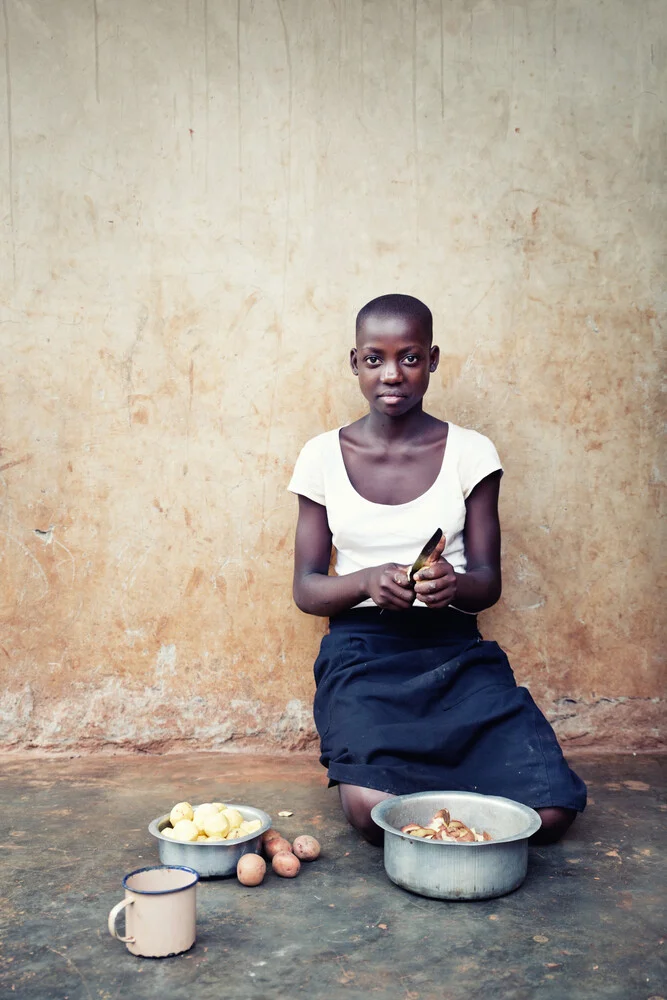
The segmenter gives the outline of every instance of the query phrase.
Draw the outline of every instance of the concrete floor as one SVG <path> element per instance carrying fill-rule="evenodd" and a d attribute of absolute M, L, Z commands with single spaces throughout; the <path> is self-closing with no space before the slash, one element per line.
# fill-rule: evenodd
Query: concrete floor
<path fill-rule="evenodd" d="M 33 1000 L 232 1000 L 294 997 L 331 998 L 371 997 L 380 1000 L 472 1000 L 476 998 L 644 1000 L 667 997 L 664 950 L 666 758 L 639 756 L 575 760 L 575 765 L 590 786 L 591 805 L 561 845 L 531 850 L 527 881 L 515 894 L 479 903 L 448 903 L 419 898 L 392 885 L 383 872 L 382 852 L 363 843 L 342 821 L 335 791 L 327 790 L 323 769 L 309 756 L 269 758 L 246 754 L 185 755 L 46 759 L 12 754 L 1 758 L 2 882 L 0 905 L 0 997 Z M 288 836 L 312 832 L 322 841 L 323 855 L 291 882 L 269 875 L 262 886 L 251 890 L 232 880 L 202 882 L 198 898 L 198 941 L 189 954 L 164 960 L 137 959 L 108 935 L 107 912 L 122 896 L 121 877 L 130 870 L 159 861 L 147 822 L 183 798 L 243 801 L 265 808 Z M 294 811 L 290 820 L 277 820 L 280 808 Z"/>

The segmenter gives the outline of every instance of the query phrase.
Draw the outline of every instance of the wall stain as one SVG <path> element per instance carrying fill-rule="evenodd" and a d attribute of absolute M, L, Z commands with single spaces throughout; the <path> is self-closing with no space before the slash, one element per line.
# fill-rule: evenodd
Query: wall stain
<path fill-rule="evenodd" d="M 33 454 L 26 454 L 20 458 L 7 462 L 0 465 L 0 473 L 4 472 L 10 469 L 22 464 L 31 462 L 33 458 Z"/>
<path fill-rule="evenodd" d="M 204 572 L 200 567 L 195 567 L 192 572 L 184 592 L 184 597 L 190 597 L 200 586 L 204 578 Z"/>
<path fill-rule="evenodd" d="M 298 449 L 310 436 L 360 417 L 366 407 L 347 365 L 354 315 L 364 301 L 390 288 L 416 293 L 433 307 L 442 357 L 427 398 L 429 412 L 490 435 L 506 468 L 501 490 L 505 594 L 482 618 L 482 630 L 506 646 L 518 680 L 528 684 L 566 743 L 594 748 L 662 746 L 664 651 L 659 567 L 667 471 L 659 445 L 663 403 L 657 350 L 663 313 L 655 304 L 662 134 L 657 100 L 641 98 L 631 119 L 619 95 L 656 91 L 642 24 L 625 59 L 627 40 L 609 36 L 619 79 L 599 59 L 599 33 L 609 12 L 592 6 L 584 22 L 563 7 L 559 14 L 559 54 L 535 43 L 551 15 L 488 20 L 488 4 L 329 5 L 325 29 L 314 4 L 232 4 L 230 24 L 211 3 L 194 7 L 185 43 L 183 16 L 154 19 L 154 37 L 140 60 L 122 22 L 115 33 L 98 0 L 67 21 L 82 62 L 66 67 L 56 110 L 34 46 L 22 47 L 33 86 L 21 94 L 21 163 L 33 181 L 17 190 L 16 129 L 17 6 L 2 0 L 5 33 L 7 219 L 11 243 L 2 274 L 2 336 L 12 361 L 3 368 L 0 518 L 0 741 L 15 746 L 155 749 L 253 744 L 281 747 L 312 743 L 312 663 L 327 623 L 298 613 L 290 599 L 296 502 L 285 490 Z M 61 139 L 58 122 L 82 125 L 65 172 L 32 170 Z M 568 60 L 575 38 L 591 97 L 562 118 L 562 85 L 576 92 L 581 69 Z M 45 26 L 52 35 L 61 29 L 54 4 L 41 6 Z M 102 56 L 116 52 L 124 70 L 107 80 Z M 135 99 L 143 80 L 152 111 Z M 521 84 L 521 119 L 513 106 Z"/>

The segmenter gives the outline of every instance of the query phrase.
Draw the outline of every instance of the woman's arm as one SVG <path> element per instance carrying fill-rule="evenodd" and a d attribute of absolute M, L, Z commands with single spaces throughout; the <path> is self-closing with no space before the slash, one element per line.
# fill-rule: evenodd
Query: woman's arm
<path fill-rule="evenodd" d="M 486 477 L 472 490 L 466 501 L 466 518 L 464 530 L 464 542 L 467 564 L 466 573 L 456 573 L 448 562 L 441 558 L 433 565 L 416 574 L 415 590 L 418 597 L 430 607 L 440 608 L 452 605 L 459 610 L 476 613 L 490 607 L 498 601 L 502 590 L 500 557 L 501 549 L 501 537 L 498 510 L 498 501 L 501 473 L 498 471 Z"/>
<path fill-rule="evenodd" d="M 390 563 L 342 576 L 329 576 L 329 568 L 332 546 L 332 538 L 325 507 L 299 494 L 299 513 L 296 531 L 293 593 L 295 602 L 302 612 L 325 617 L 332 617 L 370 598 L 380 607 L 398 610 L 410 607 L 416 597 L 408 581 L 406 568 Z"/>

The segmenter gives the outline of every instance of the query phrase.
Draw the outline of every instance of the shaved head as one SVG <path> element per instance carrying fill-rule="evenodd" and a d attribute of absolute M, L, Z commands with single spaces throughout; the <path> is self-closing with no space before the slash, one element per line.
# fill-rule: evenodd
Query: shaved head
<path fill-rule="evenodd" d="M 409 295 L 395 293 L 381 296 L 374 299 L 367 303 L 359 312 L 356 319 L 356 331 L 357 337 L 366 320 L 372 317 L 381 319 L 393 317 L 401 317 L 407 320 L 416 322 L 430 344 L 433 336 L 433 320 L 431 311 L 421 300 Z"/>

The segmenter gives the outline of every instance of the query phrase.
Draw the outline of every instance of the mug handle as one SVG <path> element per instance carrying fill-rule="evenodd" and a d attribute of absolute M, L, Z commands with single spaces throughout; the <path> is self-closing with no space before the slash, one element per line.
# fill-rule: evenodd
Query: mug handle
<path fill-rule="evenodd" d="M 133 943 L 136 938 L 129 936 L 122 936 L 117 932 L 115 924 L 118 916 L 123 909 L 129 904 L 133 903 L 134 899 L 127 897 L 113 907 L 109 914 L 108 921 L 108 927 L 110 935 L 125 943 Z"/>

